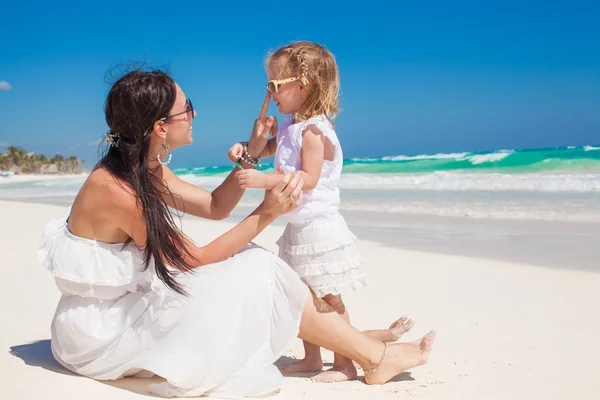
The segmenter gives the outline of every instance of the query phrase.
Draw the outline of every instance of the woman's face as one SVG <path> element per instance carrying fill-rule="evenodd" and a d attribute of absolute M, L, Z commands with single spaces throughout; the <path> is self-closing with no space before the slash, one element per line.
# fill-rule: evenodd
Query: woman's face
<path fill-rule="evenodd" d="M 169 113 L 172 117 L 166 119 L 165 123 L 166 137 L 166 141 L 169 145 L 171 149 L 187 145 L 192 144 L 193 140 L 192 133 L 192 119 L 196 116 L 196 112 L 190 107 L 191 105 L 180 86 L 176 84 L 176 99 L 174 104 Z"/>

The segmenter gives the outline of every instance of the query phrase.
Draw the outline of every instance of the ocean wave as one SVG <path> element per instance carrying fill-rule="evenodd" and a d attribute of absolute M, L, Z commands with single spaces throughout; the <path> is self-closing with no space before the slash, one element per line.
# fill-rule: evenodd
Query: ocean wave
<path fill-rule="evenodd" d="M 514 150 L 501 150 L 501 151 L 493 153 L 482 154 L 478 154 L 474 155 L 468 157 L 469 161 L 474 165 L 482 164 L 488 162 L 497 162 L 509 156 L 514 153 Z"/>
<path fill-rule="evenodd" d="M 390 156 L 382 157 L 381 160 L 386 161 L 401 161 L 424 160 L 437 160 L 454 159 L 458 160 L 463 159 L 472 153 L 440 153 L 432 155 L 425 155 L 427 154 L 411 156 L 404 155 Z"/>
<path fill-rule="evenodd" d="M 600 147 L 588 146 L 584 146 L 584 151 L 588 152 L 589 151 L 593 151 L 600 150 Z"/>
<path fill-rule="evenodd" d="M 380 158 L 351 158 L 350 161 L 357 162 L 375 162 L 380 160 Z"/>

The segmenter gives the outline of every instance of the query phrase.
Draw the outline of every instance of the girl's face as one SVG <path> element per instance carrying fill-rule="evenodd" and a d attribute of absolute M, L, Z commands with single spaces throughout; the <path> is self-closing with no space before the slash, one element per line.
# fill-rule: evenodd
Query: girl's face
<path fill-rule="evenodd" d="M 303 85 L 299 79 L 291 82 L 279 84 L 277 86 L 277 90 L 271 90 L 272 97 L 276 104 L 280 113 L 285 114 L 292 114 L 301 111 L 302 107 L 305 103 L 308 95 L 308 85 Z M 269 81 L 274 80 L 283 80 L 289 78 L 295 78 L 290 76 L 281 76 L 279 64 L 272 61 L 268 68 L 267 73 Z"/>

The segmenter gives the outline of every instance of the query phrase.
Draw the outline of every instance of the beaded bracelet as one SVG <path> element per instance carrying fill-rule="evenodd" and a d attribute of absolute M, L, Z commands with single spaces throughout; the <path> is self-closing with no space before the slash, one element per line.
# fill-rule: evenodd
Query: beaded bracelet
<path fill-rule="evenodd" d="M 256 159 L 251 156 L 249 152 L 245 150 L 243 154 L 243 158 L 244 156 L 251 164 L 256 165 L 260 164 L 260 157 Z"/>
<path fill-rule="evenodd" d="M 256 159 L 249 153 L 247 145 L 244 145 L 244 154 L 242 155 L 242 159 L 248 163 L 256 167 L 256 168 L 260 168 L 263 166 L 259 163 L 261 159 L 260 154 Z"/>
<path fill-rule="evenodd" d="M 255 161 L 247 158 L 243 155 L 240 158 L 241 160 L 250 165 L 254 168 L 260 168 L 263 166 L 259 163 L 255 163 Z M 240 168 L 240 169 L 244 169 L 239 160 L 236 162 L 236 166 Z"/>

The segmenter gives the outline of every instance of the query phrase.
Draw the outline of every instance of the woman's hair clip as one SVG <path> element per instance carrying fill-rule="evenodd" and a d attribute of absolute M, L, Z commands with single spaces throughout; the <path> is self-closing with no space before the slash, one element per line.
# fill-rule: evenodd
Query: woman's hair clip
<path fill-rule="evenodd" d="M 112 146 L 116 148 L 118 148 L 120 140 L 120 134 L 118 133 L 114 133 L 106 132 L 104 141 L 107 145 Z"/>

